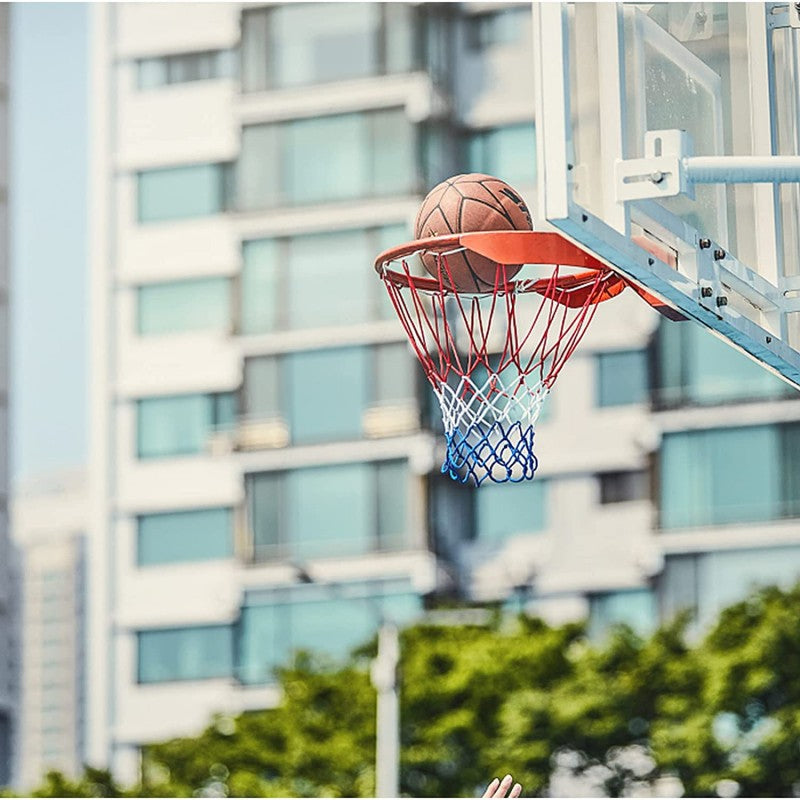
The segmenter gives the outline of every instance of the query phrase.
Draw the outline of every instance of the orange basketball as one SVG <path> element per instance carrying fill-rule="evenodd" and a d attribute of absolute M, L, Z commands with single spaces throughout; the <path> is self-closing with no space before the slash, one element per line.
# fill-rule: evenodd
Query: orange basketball
<path fill-rule="evenodd" d="M 518 192 L 498 178 L 478 173 L 453 176 L 434 187 L 423 201 L 415 221 L 415 235 L 417 239 L 463 232 L 506 230 L 532 230 L 532 219 L 528 209 Z M 498 267 L 495 261 L 467 251 L 446 256 L 446 266 L 432 254 L 422 256 L 423 265 L 432 276 L 439 278 L 440 267 L 442 272 L 441 279 L 444 285 L 457 291 L 472 292 L 493 291 Z M 506 265 L 506 279 L 511 280 L 522 265 Z"/>

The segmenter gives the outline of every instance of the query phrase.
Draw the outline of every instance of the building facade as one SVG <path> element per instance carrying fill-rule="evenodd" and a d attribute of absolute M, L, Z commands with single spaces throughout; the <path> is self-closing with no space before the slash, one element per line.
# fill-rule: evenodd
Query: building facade
<path fill-rule="evenodd" d="M 800 543 L 794 483 L 776 478 L 792 457 L 788 442 L 800 413 L 796 396 L 695 329 L 668 327 L 636 296 L 615 299 L 613 313 L 598 313 L 583 343 L 562 373 L 537 432 L 540 473 L 531 484 L 470 489 L 440 476 L 441 436 L 430 394 L 371 266 L 375 253 L 409 238 L 412 221 L 427 189 L 449 174 L 472 171 L 496 174 L 520 190 L 537 216 L 530 7 L 492 4 L 336 4 L 239 5 L 235 4 L 101 4 L 93 7 L 92 332 L 92 450 L 88 561 L 91 588 L 87 760 L 135 777 L 141 744 L 200 730 L 215 712 L 236 712 L 277 702 L 272 670 L 300 647 L 340 656 L 372 635 L 383 619 L 408 624 L 436 594 L 530 610 L 556 622 L 588 615 L 595 631 L 622 620 L 643 631 L 686 604 L 704 621 L 756 580 L 793 580 L 800 572 Z"/>
<path fill-rule="evenodd" d="M 3 501 L 0 505 L 0 787 L 11 779 L 14 758 L 13 735 L 16 725 L 18 665 L 17 650 L 17 628 L 14 553 L 9 538 L 8 509 L 9 485 L 8 424 L 9 368 L 9 304 L 8 186 L 9 180 L 8 162 L 9 64 L 9 5 L 0 8 L 0 497 Z"/>
<path fill-rule="evenodd" d="M 27 790 L 36 788 L 48 770 L 56 769 L 68 776 L 81 775 L 85 749 L 85 698 L 87 683 L 85 668 L 86 639 L 85 612 L 87 596 L 85 573 L 85 549 L 87 518 L 86 478 L 84 472 L 67 472 L 42 477 L 16 490 L 12 512 L 12 530 L 19 563 L 19 608 L 20 652 L 19 723 L 16 730 L 17 758 L 14 784 Z"/>

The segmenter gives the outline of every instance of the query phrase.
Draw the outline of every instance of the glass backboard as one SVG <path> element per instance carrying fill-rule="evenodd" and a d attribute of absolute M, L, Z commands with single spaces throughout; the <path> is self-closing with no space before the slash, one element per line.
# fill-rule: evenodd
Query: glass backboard
<path fill-rule="evenodd" d="M 533 8 L 537 82 L 537 134 L 540 183 L 539 212 L 549 224 L 692 319 L 703 324 L 792 383 L 800 387 L 800 133 L 799 73 L 800 13 L 794 3 L 535 3 Z"/>

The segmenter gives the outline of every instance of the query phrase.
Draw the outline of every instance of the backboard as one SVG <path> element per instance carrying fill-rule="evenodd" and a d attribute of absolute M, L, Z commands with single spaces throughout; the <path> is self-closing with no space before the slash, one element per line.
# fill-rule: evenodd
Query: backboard
<path fill-rule="evenodd" d="M 800 75 L 800 3 L 533 3 L 534 49 L 536 61 L 539 216 L 579 245 L 800 388 Z"/>

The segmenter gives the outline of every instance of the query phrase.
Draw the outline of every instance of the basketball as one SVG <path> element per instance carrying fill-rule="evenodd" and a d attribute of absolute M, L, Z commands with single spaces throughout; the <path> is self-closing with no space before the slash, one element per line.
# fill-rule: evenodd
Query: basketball
<path fill-rule="evenodd" d="M 517 191 L 498 178 L 480 173 L 471 173 L 451 177 L 434 187 L 423 201 L 415 221 L 415 235 L 417 239 L 449 234 L 482 231 L 519 230 L 532 230 L 532 220 L 529 210 Z M 440 260 L 430 253 L 421 257 L 425 268 L 433 277 L 442 279 L 443 285 L 456 291 L 473 292 L 493 291 L 498 264 L 485 257 L 466 251 L 446 256 L 446 266 L 442 263 L 442 275 L 438 275 Z M 511 280 L 517 273 L 522 265 L 506 265 L 506 279 Z"/>

